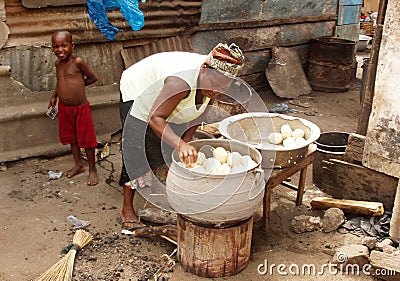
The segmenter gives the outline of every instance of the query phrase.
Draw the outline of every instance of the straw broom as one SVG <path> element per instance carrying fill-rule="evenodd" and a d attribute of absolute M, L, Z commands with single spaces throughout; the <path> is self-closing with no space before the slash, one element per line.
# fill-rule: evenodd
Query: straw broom
<path fill-rule="evenodd" d="M 90 242 L 91 242 L 93 238 L 91 234 L 85 231 L 86 230 L 78 229 L 74 235 L 72 244 L 70 244 L 69 250 L 67 254 L 59 261 L 55 264 L 49 269 L 40 276 L 36 281 L 71 281 L 76 253 Z"/>

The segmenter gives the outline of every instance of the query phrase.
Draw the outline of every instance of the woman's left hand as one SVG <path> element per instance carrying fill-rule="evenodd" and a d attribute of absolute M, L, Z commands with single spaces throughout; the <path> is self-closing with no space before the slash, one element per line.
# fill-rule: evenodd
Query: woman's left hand
<path fill-rule="evenodd" d="M 178 148 L 179 153 L 179 157 L 182 162 L 188 167 L 192 167 L 196 164 L 198 155 L 197 156 L 197 152 L 196 148 L 189 144 L 183 141 L 182 140 Z"/>

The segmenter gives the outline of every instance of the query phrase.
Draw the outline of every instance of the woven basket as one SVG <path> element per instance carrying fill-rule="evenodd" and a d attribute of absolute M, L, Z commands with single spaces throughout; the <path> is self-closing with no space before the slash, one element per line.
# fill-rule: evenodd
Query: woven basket
<path fill-rule="evenodd" d="M 369 36 L 372 35 L 373 35 L 373 29 L 374 31 L 373 23 L 372 21 L 368 21 L 366 22 L 360 22 L 360 30 L 364 30 L 365 32 L 364 34 Z"/>

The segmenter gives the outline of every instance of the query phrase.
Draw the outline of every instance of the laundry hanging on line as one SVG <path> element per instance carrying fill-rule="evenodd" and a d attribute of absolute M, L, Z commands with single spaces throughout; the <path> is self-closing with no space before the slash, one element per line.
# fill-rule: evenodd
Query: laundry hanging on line
<path fill-rule="evenodd" d="M 114 40 L 118 32 L 123 31 L 111 24 L 108 18 L 107 14 L 107 10 L 116 9 L 120 9 L 120 12 L 129 23 L 133 31 L 137 31 L 141 29 L 144 25 L 144 17 L 143 12 L 139 10 L 138 5 L 138 0 L 86 0 L 89 16 L 96 26 L 103 34 L 108 40 Z M 141 0 L 141 2 L 145 2 L 145 0 Z"/>

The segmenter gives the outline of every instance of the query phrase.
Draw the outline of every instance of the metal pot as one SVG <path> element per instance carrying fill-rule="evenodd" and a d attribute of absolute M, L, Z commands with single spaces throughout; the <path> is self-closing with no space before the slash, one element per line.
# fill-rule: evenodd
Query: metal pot
<path fill-rule="evenodd" d="M 302 160 L 308 152 L 308 146 L 320 137 L 320 128 L 311 122 L 301 118 L 275 113 L 253 112 L 231 116 L 225 119 L 220 123 L 219 128 L 220 133 L 227 139 L 233 139 L 251 145 L 259 150 L 262 155 L 262 161 L 261 166 L 266 169 L 273 168 L 283 168 L 293 166 Z M 271 144 L 268 140 L 268 134 L 279 131 L 283 124 L 288 124 L 293 128 L 300 128 L 304 130 L 306 143 L 304 145 L 294 148 L 286 148 L 281 145 L 277 145 Z"/>
<path fill-rule="evenodd" d="M 260 152 L 250 146 L 234 140 L 218 139 L 204 139 L 190 142 L 199 151 L 202 147 L 207 146 L 216 147 L 220 146 L 231 152 L 235 151 L 243 155 L 250 155 L 257 164 L 255 168 L 245 171 L 220 175 L 200 173 L 186 168 L 180 162 L 176 149 L 172 155 L 173 161 L 169 170 L 166 182 L 168 200 L 172 208 L 178 213 L 203 223 L 226 224 L 247 219 L 253 215 L 258 209 L 262 203 L 264 194 L 264 171 L 259 167 L 262 160 Z"/>

